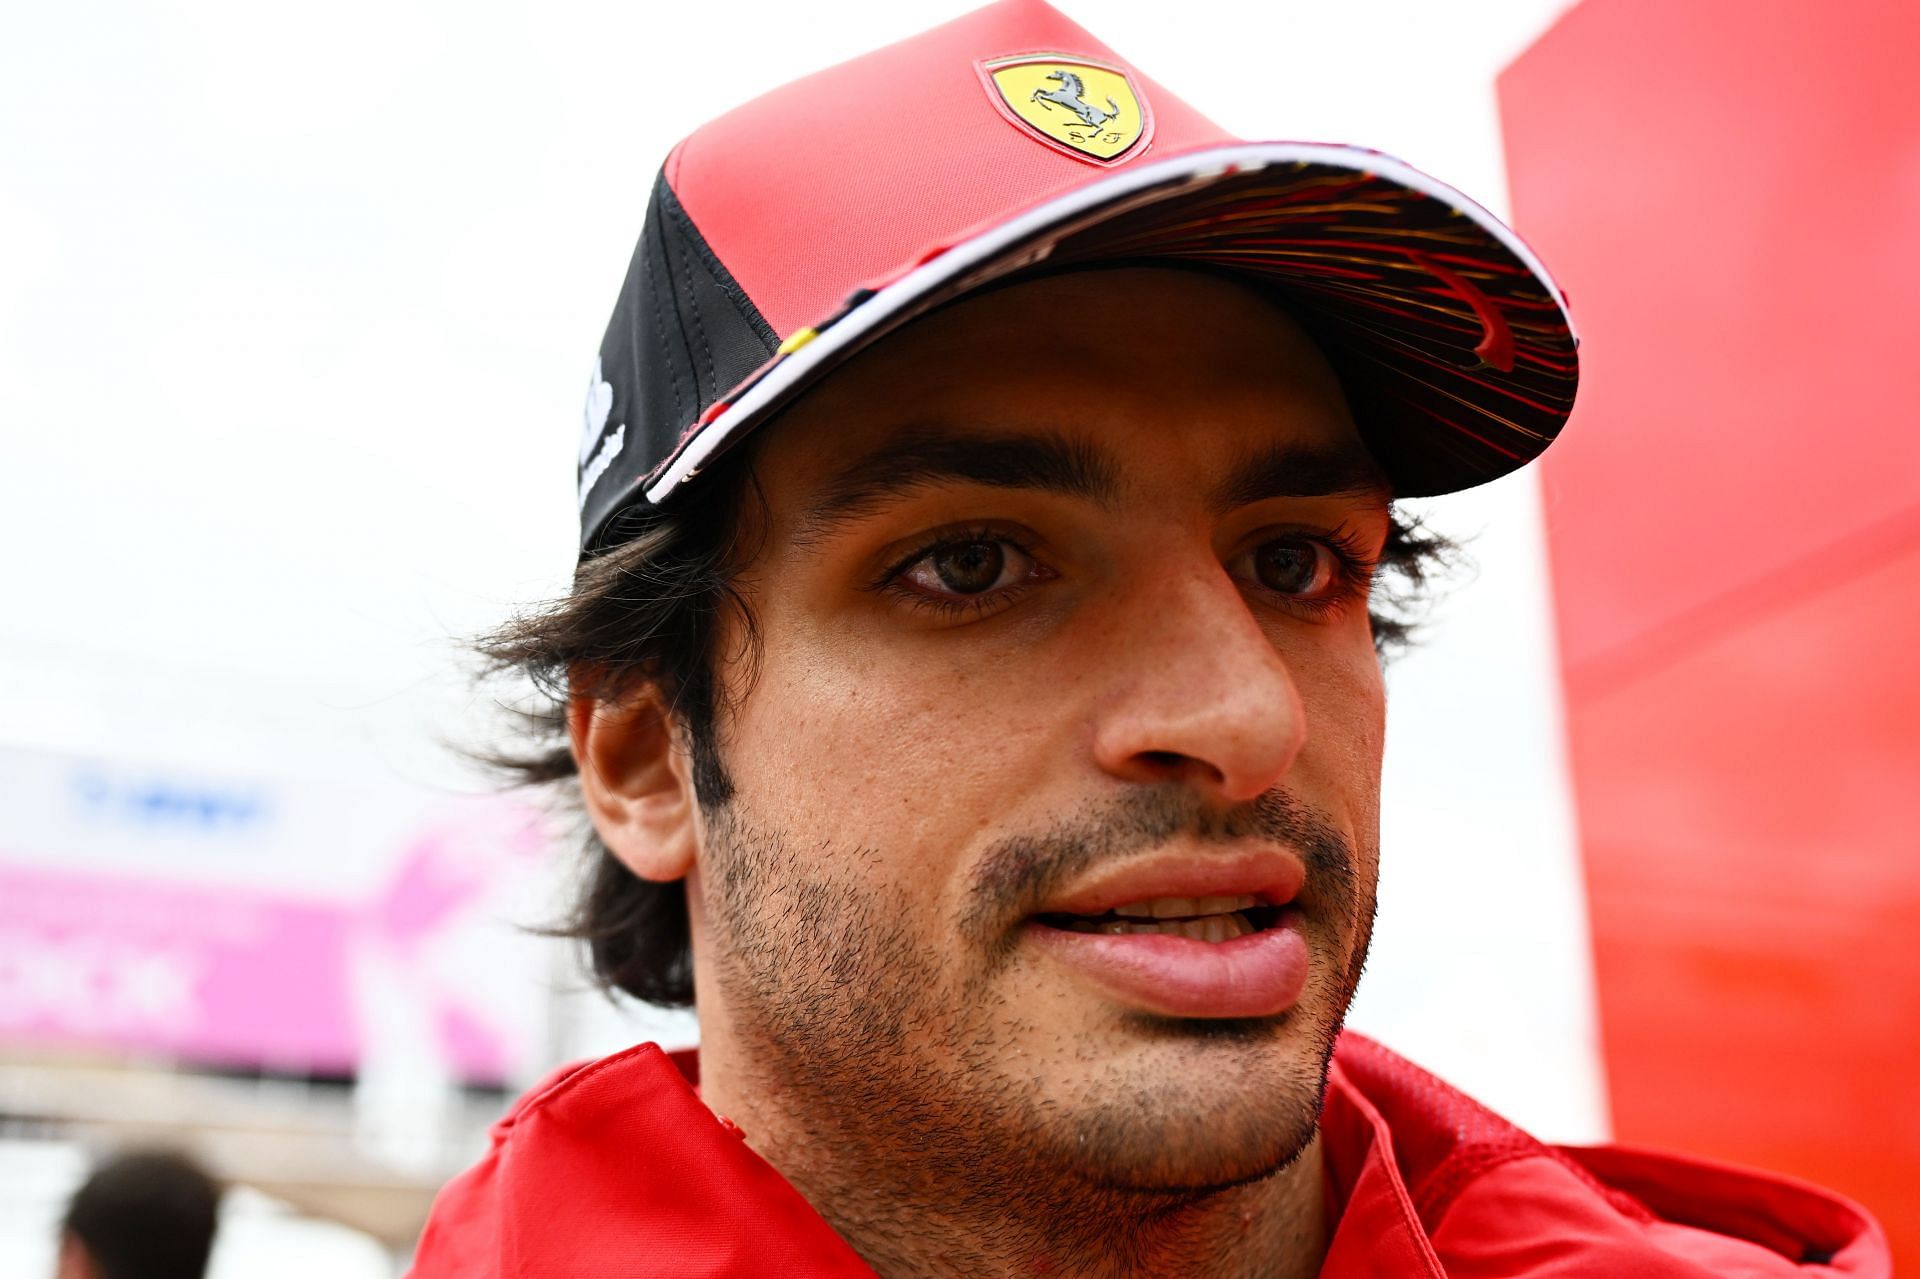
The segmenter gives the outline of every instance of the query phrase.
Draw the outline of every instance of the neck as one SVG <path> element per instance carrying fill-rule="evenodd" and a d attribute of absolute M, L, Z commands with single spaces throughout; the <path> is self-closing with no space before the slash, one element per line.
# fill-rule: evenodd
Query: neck
<path fill-rule="evenodd" d="M 1075 1202 L 1054 1202 L 1044 1213 L 1009 1210 L 1008 1200 L 1021 1196 L 1021 1186 L 1005 1186 L 1006 1194 L 943 1200 L 933 1194 L 876 1205 L 871 1194 L 847 1196 L 845 1181 L 803 1191 L 872 1267 L 886 1279 L 1037 1276 L 1066 1279 L 1187 1279 L 1198 1274 L 1225 1279 L 1305 1279 L 1318 1273 L 1328 1247 L 1317 1142 L 1287 1169 L 1247 1186 L 1177 1194 L 1086 1189 Z M 1035 1198 L 1058 1201 L 1057 1189 L 1048 1186 Z"/>
<path fill-rule="evenodd" d="M 709 1105 L 741 1126 L 750 1145 L 780 1172 L 878 1273 L 888 1279 L 1045 1275 L 1052 1279 L 1115 1279 L 1205 1275 L 1228 1279 L 1301 1279 L 1317 1274 L 1329 1244 L 1321 1152 L 1317 1136 L 1287 1167 L 1255 1181 L 1231 1187 L 1190 1191 L 1138 1190 L 1064 1182 L 1039 1169 L 1004 1167 L 957 1176 L 951 1163 L 916 1150 L 910 1128 L 890 1140 L 863 1124 L 854 1132 L 841 1117 L 808 1113 L 803 1100 L 748 1077 L 720 1043 L 702 1048 L 702 1094 Z"/>

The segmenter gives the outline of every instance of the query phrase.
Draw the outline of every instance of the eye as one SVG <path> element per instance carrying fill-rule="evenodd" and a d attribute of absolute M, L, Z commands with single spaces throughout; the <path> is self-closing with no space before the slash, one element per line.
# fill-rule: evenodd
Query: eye
<path fill-rule="evenodd" d="M 1337 592 L 1341 584 L 1342 565 L 1334 550 L 1322 542 L 1306 536 L 1295 535 L 1278 538 L 1263 543 L 1244 555 L 1232 567 L 1236 574 L 1274 593 L 1300 599 L 1318 599 Z"/>
<path fill-rule="evenodd" d="M 981 596 L 1025 580 L 1034 572 L 1034 560 L 1021 548 L 1002 538 L 971 537 L 939 544 L 918 557 L 902 571 L 901 578 L 927 594 L 945 598 Z"/>

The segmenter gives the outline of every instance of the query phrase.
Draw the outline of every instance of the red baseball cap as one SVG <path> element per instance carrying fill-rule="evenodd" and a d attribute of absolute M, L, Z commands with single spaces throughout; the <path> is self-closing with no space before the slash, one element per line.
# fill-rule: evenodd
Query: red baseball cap
<path fill-rule="evenodd" d="M 610 542 L 608 522 L 628 507 L 679 502 L 711 461 L 852 355 L 931 308 L 1017 273 L 1156 259 L 1242 273 L 1265 282 L 1315 338 L 1341 377 L 1363 438 L 1402 497 L 1450 492 L 1507 474 L 1550 445 L 1571 410 L 1577 381 L 1576 339 L 1561 291 L 1520 238 L 1470 199 L 1387 155 L 1343 145 L 1235 140 L 1042 0 L 1002 0 L 933 30 L 781 87 L 703 126 L 673 149 L 655 183 L 641 236 L 595 365 L 578 464 L 583 554 Z"/>

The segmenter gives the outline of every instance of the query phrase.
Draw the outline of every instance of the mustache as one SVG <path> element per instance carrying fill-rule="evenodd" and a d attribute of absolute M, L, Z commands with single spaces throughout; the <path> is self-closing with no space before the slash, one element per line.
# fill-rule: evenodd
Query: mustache
<path fill-rule="evenodd" d="M 1170 783 L 1140 788 L 1071 814 L 1043 833 L 1014 835 L 995 842 L 975 873 L 962 926 L 969 936 L 991 949 L 998 940 L 1011 947 L 1007 925 L 1038 911 L 1055 893 L 1092 868 L 1165 843 L 1178 836 L 1191 836 L 1206 844 L 1256 839 L 1288 848 L 1301 856 L 1308 872 L 1303 896 L 1312 896 L 1346 920 L 1357 916 L 1357 855 L 1352 841 L 1329 816 L 1277 788 L 1247 803 L 1223 809 L 1208 804 L 1188 787 Z"/>

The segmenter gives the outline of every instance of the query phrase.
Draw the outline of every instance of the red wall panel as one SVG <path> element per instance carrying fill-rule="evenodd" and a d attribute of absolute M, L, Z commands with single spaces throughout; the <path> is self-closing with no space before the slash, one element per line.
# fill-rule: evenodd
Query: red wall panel
<path fill-rule="evenodd" d="M 1601 1020 L 1619 1138 L 1675 1146 L 1793 1172 L 1852 1193 L 1875 1207 L 1899 1245 L 1920 1243 L 1920 1098 L 1916 1093 L 1915 1027 L 1920 1026 L 1920 885 L 1914 830 L 1920 690 L 1912 651 L 1920 625 L 1920 545 L 1866 573 L 1701 644 L 1626 686 L 1582 699 L 1570 724 L 1593 918 Z"/>
<path fill-rule="evenodd" d="M 1883 1217 L 1904 1267 L 1920 1265 L 1920 669 L 1920 85 L 1920 3 L 1806 4 L 1796 0 L 1585 0 L 1500 78 L 1516 223 L 1563 279 L 1585 338 L 1581 402 L 1567 435 L 1543 463 L 1548 525 L 1611 1100 L 1619 1139 L 1685 1148 L 1804 1175 L 1858 1196 Z"/>

